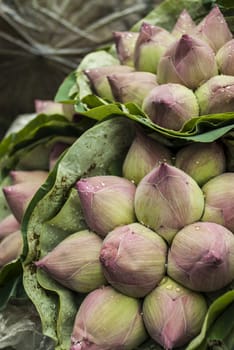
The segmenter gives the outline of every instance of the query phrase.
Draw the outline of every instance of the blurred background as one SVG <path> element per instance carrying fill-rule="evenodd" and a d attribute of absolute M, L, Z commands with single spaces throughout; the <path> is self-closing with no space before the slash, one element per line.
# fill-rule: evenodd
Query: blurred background
<path fill-rule="evenodd" d="M 84 55 L 96 49 L 109 44 L 112 40 L 112 32 L 127 30 L 144 15 L 148 13 L 160 0 L 85 0 L 58 0 L 0 0 L 0 132 L 0 139 L 4 135 L 8 127 L 19 114 L 34 112 L 34 99 L 53 99 L 58 87 L 68 73 L 75 69 Z"/>

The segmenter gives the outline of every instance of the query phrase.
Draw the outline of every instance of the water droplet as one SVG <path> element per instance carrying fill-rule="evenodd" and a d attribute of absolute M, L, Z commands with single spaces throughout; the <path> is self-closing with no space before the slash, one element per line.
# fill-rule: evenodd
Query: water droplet
<path fill-rule="evenodd" d="M 200 161 L 199 161 L 194 162 L 198 165 L 199 163 L 200 165 Z"/>
<path fill-rule="evenodd" d="M 180 288 L 176 288 L 176 291 L 179 292 L 182 290 Z"/>
<path fill-rule="evenodd" d="M 168 285 L 167 284 L 166 289 L 171 290 L 172 290 L 172 285 Z"/>
<path fill-rule="evenodd" d="M 200 226 L 195 226 L 195 230 L 200 230 Z"/>

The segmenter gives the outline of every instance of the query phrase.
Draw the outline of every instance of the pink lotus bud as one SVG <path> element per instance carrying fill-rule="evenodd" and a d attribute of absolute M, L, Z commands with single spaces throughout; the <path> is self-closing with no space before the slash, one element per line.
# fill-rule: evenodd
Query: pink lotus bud
<path fill-rule="evenodd" d="M 158 284 L 165 274 L 165 267 L 167 252 L 167 245 L 163 239 L 153 231 L 138 223 L 135 223 L 118 227 L 107 235 L 103 242 L 100 254 L 100 260 L 102 264 L 105 276 L 107 280 L 114 288 L 127 295 L 134 297 L 143 297 L 147 294 Z"/>
<path fill-rule="evenodd" d="M 106 236 L 108 232 L 112 231 L 115 227 L 131 223 L 135 221 L 134 204 L 134 199 L 136 187 L 131 181 L 117 176 L 97 176 L 81 179 L 75 184 L 80 198 L 81 204 L 86 222 L 90 229 L 102 236 Z"/>
<path fill-rule="evenodd" d="M 25 211 L 28 205 L 35 194 L 41 185 L 43 184 L 48 173 L 44 172 L 20 172 L 11 172 L 11 175 L 16 184 L 4 187 L 3 190 L 6 200 L 13 214 L 20 223 Z M 31 180 L 23 181 L 30 175 Z"/>
<path fill-rule="evenodd" d="M 120 32 L 118 31 L 113 33 L 113 37 L 118 57 L 121 64 L 129 66 L 134 67 L 134 55 L 135 45 L 139 34 L 136 32 L 132 32 L 126 31 Z"/>
<path fill-rule="evenodd" d="M 36 113 L 51 114 L 59 114 L 63 115 L 63 105 L 60 103 L 55 102 L 51 100 L 35 100 L 35 109 Z"/>
<path fill-rule="evenodd" d="M 209 221 L 214 222 L 220 224 L 224 226 L 234 233 L 234 189 L 232 185 L 234 180 L 234 172 L 224 173 L 220 175 L 215 177 L 207 182 L 202 188 L 205 196 L 205 203 L 204 212 L 202 217 L 202 221 Z"/>
<path fill-rule="evenodd" d="M 116 101 L 124 103 L 133 102 L 141 107 L 143 101 L 146 96 L 152 89 L 158 85 L 156 81 L 156 75 L 152 73 L 146 72 L 133 72 L 129 73 L 122 73 L 112 74 L 108 76 L 108 80 L 111 87 L 112 93 Z"/>
<path fill-rule="evenodd" d="M 173 240 L 168 256 L 168 275 L 172 278 L 186 287 L 196 291 L 206 292 L 210 292 L 218 290 L 229 284 L 234 278 L 234 237 L 233 233 L 223 226 L 212 222 L 196 222 L 185 227 L 179 231 Z"/>
<path fill-rule="evenodd" d="M 144 176 L 145 176 L 155 167 L 160 165 L 161 163 L 166 162 L 170 164 L 172 163 L 172 155 L 169 149 L 165 146 L 154 140 L 145 134 L 141 132 L 137 132 L 136 136 L 133 141 L 129 149 L 124 161 L 123 166 L 123 176 L 136 184 L 138 184 Z M 141 160 L 139 163 L 139 159 Z"/>
<path fill-rule="evenodd" d="M 169 84 L 163 84 L 156 87 L 146 96 L 143 102 L 142 107 L 144 111 L 154 123 L 162 127 L 169 129 L 176 130 L 180 130 L 183 126 L 185 122 L 189 120 L 193 117 L 199 115 L 199 107 L 197 102 L 196 97 L 192 90 L 180 84 L 167 83 Z"/>
<path fill-rule="evenodd" d="M 183 147 L 177 152 L 176 157 L 175 166 L 181 169 L 192 177 L 200 186 L 204 184 L 209 180 L 214 177 L 224 172 L 226 168 L 226 159 L 223 147 L 221 143 L 215 142 L 209 143 L 195 143 L 187 145 Z"/>
<path fill-rule="evenodd" d="M 102 244 L 102 239 L 97 235 L 87 230 L 83 230 L 69 236 L 58 244 L 53 250 L 40 260 L 35 263 L 36 266 L 44 270 L 53 278 L 66 287 L 77 292 L 86 293 L 91 291 L 106 283 L 99 260 L 99 256 Z"/>
<path fill-rule="evenodd" d="M 112 101 L 114 100 L 109 83 L 107 78 L 110 74 L 117 73 L 125 73 L 133 71 L 133 68 L 123 65 L 113 65 L 111 66 L 105 66 L 97 68 L 88 69 L 83 72 L 87 75 L 87 76 L 90 82 L 92 88 L 97 95 L 108 100 Z"/>
<path fill-rule="evenodd" d="M 153 73 L 157 73 L 157 69 L 159 61 L 161 57 L 166 50 L 175 40 L 172 34 L 171 34 L 166 30 L 160 27 L 156 26 L 144 22 L 141 26 L 138 38 L 135 47 L 134 57 L 135 63 L 135 69 L 139 71 L 144 71 Z"/>
<path fill-rule="evenodd" d="M 161 282 L 152 292 L 145 297 L 143 304 L 143 317 L 146 328 L 152 338 L 158 343 L 162 345 L 164 349 L 170 350 L 184 345 L 196 336 L 200 331 L 207 311 L 207 307 L 205 299 L 201 294 L 193 292 L 177 283 L 166 276 Z"/>
<path fill-rule="evenodd" d="M 18 231 L 13 232 L 6 236 L 0 243 L 0 267 L 2 267 L 7 264 L 11 262 L 19 257 L 22 251 L 23 246 L 23 242 L 21 233 L 18 229 Z"/>
<path fill-rule="evenodd" d="M 20 224 L 12 214 L 10 214 L 1 221 L 0 222 L 0 240 L 1 240 L 5 237 L 12 233 L 20 229 Z"/>
<path fill-rule="evenodd" d="M 143 178 L 137 187 L 135 197 L 135 210 L 138 221 L 154 230 L 162 236 L 169 242 L 173 239 L 174 235 L 183 227 L 188 224 L 196 221 L 200 219 L 202 215 L 204 206 L 204 199 L 203 194 L 199 186 L 192 178 L 181 170 L 165 163 L 163 163 L 156 168 Z"/>
<path fill-rule="evenodd" d="M 218 73 L 214 51 L 205 42 L 200 39 L 184 34 L 181 38 L 171 45 L 161 58 L 158 66 L 157 77 L 158 84 L 173 83 L 178 83 L 187 86 L 188 88 L 195 89 L 210 78 Z"/>
<path fill-rule="evenodd" d="M 207 16 L 203 18 L 201 22 L 198 24 L 193 33 L 198 37 L 203 40 L 207 42 L 212 49 L 216 52 L 227 42 L 232 39 L 232 34 L 223 15 L 218 6 L 214 6 L 214 8 L 209 12 Z"/>
<path fill-rule="evenodd" d="M 224 44 L 218 51 L 216 55 L 216 60 L 220 73 L 226 75 L 234 75 L 234 68 L 233 64 L 234 56 L 234 39 L 232 39 Z"/>
<path fill-rule="evenodd" d="M 218 75 L 213 77 L 197 89 L 195 93 L 200 107 L 200 113 L 201 115 L 217 113 L 230 112 L 234 110 L 234 76 L 222 75 Z"/>
<path fill-rule="evenodd" d="M 70 145 L 70 144 L 63 142 L 56 142 L 53 146 L 50 152 L 49 159 L 49 168 L 50 170 L 53 169 L 57 161 L 62 154 Z"/>
<path fill-rule="evenodd" d="M 144 326 L 141 313 L 141 305 L 140 300 L 124 295 L 115 290 L 111 286 L 101 288 L 97 289 L 87 295 L 83 301 L 77 313 L 72 334 L 70 350 L 107 350 L 134 349 L 146 340 L 147 336 Z"/>
<path fill-rule="evenodd" d="M 196 26 L 195 22 L 192 19 L 189 13 L 188 13 L 186 9 L 184 9 L 180 14 L 172 30 L 171 34 L 178 38 L 182 35 L 185 34 L 191 34 L 191 33 L 194 29 Z"/>
<path fill-rule="evenodd" d="M 12 179 L 13 185 L 14 185 L 27 182 L 27 183 L 31 182 L 40 183 L 38 184 L 45 182 L 46 178 L 47 180 L 48 173 L 47 171 L 35 170 L 30 171 L 18 170 L 13 170 L 11 171 L 10 172 L 10 178 Z"/>

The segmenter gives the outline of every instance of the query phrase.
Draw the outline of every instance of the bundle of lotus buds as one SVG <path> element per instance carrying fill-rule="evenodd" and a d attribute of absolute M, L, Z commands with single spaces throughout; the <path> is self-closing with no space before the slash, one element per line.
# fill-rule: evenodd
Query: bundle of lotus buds
<path fill-rule="evenodd" d="M 232 62 L 234 55 L 234 41 L 226 21 L 219 8 L 216 5 L 200 23 L 196 25 L 186 10 L 181 13 L 174 27 L 170 32 L 161 27 L 143 22 L 138 32 L 114 32 L 113 37 L 120 65 L 102 67 L 84 70 L 87 76 L 94 93 L 105 99 L 126 103 L 130 102 L 138 105 L 152 122 L 163 128 L 179 131 L 187 121 L 194 117 L 214 113 L 233 111 L 234 104 L 233 99 L 234 70 Z"/>

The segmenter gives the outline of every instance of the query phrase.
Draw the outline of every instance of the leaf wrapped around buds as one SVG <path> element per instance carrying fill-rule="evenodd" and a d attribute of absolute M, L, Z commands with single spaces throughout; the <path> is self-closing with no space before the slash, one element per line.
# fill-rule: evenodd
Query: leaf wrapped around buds
<path fill-rule="evenodd" d="M 168 256 L 168 275 L 179 283 L 195 291 L 210 292 L 218 290 L 229 284 L 234 278 L 234 237 L 233 233 L 223 226 L 212 222 L 198 222 L 188 225 L 178 232 L 173 241 Z"/>
<path fill-rule="evenodd" d="M 103 268 L 104 274 L 107 280 L 114 288 L 127 295 L 134 297 L 143 297 L 147 294 L 158 284 L 165 274 L 165 267 L 167 251 L 167 245 L 163 239 L 153 231 L 138 223 L 135 223 L 118 227 L 107 235 L 103 242 L 100 254 L 100 258 Z"/>
<path fill-rule="evenodd" d="M 141 313 L 141 305 L 140 300 L 124 295 L 115 290 L 111 286 L 101 288 L 97 289 L 87 295 L 83 301 L 77 313 L 72 334 L 70 350 L 116 350 L 123 349 L 130 350 L 139 346 L 147 337 Z"/>
<path fill-rule="evenodd" d="M 224 226 L 234 233 L 234 189 L 232 185 L 234 180 L 234 172 L 227 172 L 215 177 L 207 182 L 202 188 L 205 196 L 205 203 L 204 212 L 202 217 L 202 221 L 209 221 L 214 222 L 220 224 Z"/>
<path fill-rule="evenodd" d="M 156 75 L 152 73 L 148 72 L 133 72 L 129 73 L 122 73 L 112 74 L 108 76 L 108 80 L 111 87 L 112 93 L 116 101 L 124 103 L 131 102 L 137 104 L 141 107 L 143 101 L 146 96 L 152 89 L 158 85 L 156 81 Z"/>
<path fill-rule="evenodd" d="M 66 287 L 78 292 L 85 293 L 89 292 L 101 286 L 106 283 L 102 270 L 101 264 L 99 261 L 99 256 L 102 243 L 102 239 L 94 233 L 87 230 L 83 230 L 69 236 L 58 244 L 55 248 L 39 261 L 35 262 L 36 266 L 44 270 L 53 278 Z"/>
<path fill-rule="evenodd" d="M 121 177 L 115 176 L 97 176 L 81 179 L 76 184 L 76 188 L 78 192 L 85 219 L 88 226 L 91 230 L 103 236 L 105 236 L 116 227 L 122 225 L 131 223 L 135 221 L 134 204 L 134 199 L 136 188 L 134 184 L 130 181 Z"/>
<path fill-rule="evenodd" d="M 234 57 L 234 39 L 232 39 L 224 44 L 218 51 L 216 55 L 216 60 L 220 73 L 226 75 L 234 75 L 234 67 L 233 63 Z"/>
<path fill-rule="evenodd" d="M 200 39 L 186 34 L 184 34 L 176 42 L 171 45 L 161 58 L 158 66 L 157 75 L 157 80 L 159 84 L 171 83 L 178 83 L 187 86 L 188 88 L 195 89 L 210 78 L 218 74 L 214 51 L 210 48 L 208 44 Z"/>
<path fill-rule="evenodd" d="M 149 117 L 154 123 L 162 127 L 174 130 L 180 130 L 186 121 L 190 120 L 193 117 L 198 116 L 199 112 L 199 107 L 197 102 L 196 97 L 192 90 L 180 84 L 169 83 L 167 84 L 163 84 L 156 87 L 152 90 L 150 92 L 145 98 L 142 105 L 143 110 Z"/>
<path fill-rule="evenodd" d="M 162 163 L 143 178 L 137 187 L 135 198 L 135 210 L 138 221 L 151 228 L 165 238 L 169 242 L 173 239 L 174 235 L 183 227 L 188 224 L 196 221 L 200 219 L 202 215 L 204 206 L 204 196 L 198 184 L 187 174 L 181 170 L 165 163 Z"/>
<path fill-rule="evenodd" d="M 218 75 L 213 77 L 197 89 L 195 93 L 199 104 L 200 110 L 200 114 L 203 115 L 217 113 L 230 112 L 234 110 L 234 76 L 224 75 Z"/>
<path fill-rule="evenodd" d="M 177 283 L 166 276 L 161 282 L 152 292 L 145 297 L 143 304 L 143 317 L 146 328 L 152 338 L 166 349 L 170 350 L 186 344 L 200 332 L 207 310 L 205 299 L 201 294 L 193 292 Z"/>
<path fill-rule="evenodd" d="M 23 241 L 20 229 L 16 231 L 11 233 L 6 236 L 0 243 L 0 268 L 18 258 L 20 255 L 22 251 L 23 245 Z"/>
<path fill-rule="evenodd" d="M 223 15 L 218 6 L 214 6 L 212 10 L 202 20 L 193 31 L 193 35 L 194 35 L 207 42 L 212 49 L 216 52 L 228 41 L 232 39 L 232 34 Z"/>
<path fill-rule="evenodd" d="M 155 167 L 159 165 L 164 162 L 171 164 L 172 162 L 172 155 L 169 149 L 165 146 L 154 140 L 145 134 L 141 132 L 137 132 L 135 137 L 129 149 L 124 161 L 123 166 L 123 176 L 136 184 L 138 184 L 144 176 L 145 176 Z M 141 160 L 139 163 L 139 159 Z"/>
<path fill-rule="evenodd" d="M 15 184 L 4 187 L 3 190 L 6 200 L 12 212 L 18 221 L 21 222 L 26 209 L 31 200 L 39 188 L 44 182 L 48 175 L 47 172 L 28 171 L 30 172 L 20 172 L 12 171 L 11 175 Z"/>
<path fill-rule="evenodd" d="M 125 73 L 133 71 L 133 68 L 123 65 L 113 65 L 109 66 L 106 66 L 95 68 L 88 69 L 84 71 L 90 82 L 92 88 L 94 92 L 95 93 L 99 96 L 108 100 L 112 101 L 114 100 L 109 83 L 107 77 L 107 76 L 112 74 L 115 73 Z"/>
<path fill-rule="evenodd" d="M 124 32 L 117 31 L 113 33 L 113 37 L 115 44 L 116 50 L 119 60 L 123 66 L 124 65 L 134 67 L 134 55 L 135 45 L 139 34 L 136 32 L 122 31 Z"/>
<path fill-rule="evenodd" d="M 185 34 L 189 34 L 193 31 L 196 26 L 195 22 L 192 19 L 190 15 L 186 9 L 184 9 L 180 14 L 172 30 L 171 34 L 174 36 L 178 38 L 182 35 Z"/>
<path fill-rule="evenodd" d="M 14 216 L 15 215 L 10 214 L 2 220 L 0 222 L 0 240 L 1 240 L 5 237 L 12 233 L 20 229 L 20 224 Z"/>
<path fill-rule="evenodd" d="M 151 25 L 150 23 L 143 22 L 141 26 L 138 38 L 136 42 L 134 55 L 135 65 L 135 70 L 149 72 L 156 74 L 159 61 L 161 57 L 168 47 L 175 41 L 175 37 L 166 30 L 160 27 Z"/>
<path fill-rule="evenodd" d="M 223 147 L 221 143 L 215 142 L 208 143 L 195 143 L 187 145 L 183 147 L 178 151 L 176 155 L 175 166 L 181 169 L 192 177 L 200 186 L 202 185 L 212 178 L 224 172 L 226 168 L 226 159 Z"/>

